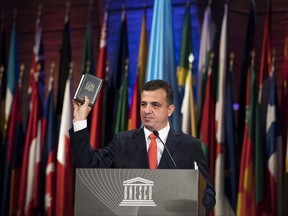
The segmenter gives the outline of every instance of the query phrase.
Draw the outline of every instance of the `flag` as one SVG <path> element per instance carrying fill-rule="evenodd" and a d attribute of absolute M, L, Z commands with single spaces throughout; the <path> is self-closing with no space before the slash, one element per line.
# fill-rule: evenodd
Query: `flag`
<path fill-rule="evenodd" d="M 71 103 L 72 99 L 71 84 L 71 74 L 67 80 L 65 90 L 61 120 L 60 130 L 59 137 L 57 155 L 56 183 L 56 211 L 55 215 L 73 215 L 74 211 L 73 206 L 74 197 L 73 186 L 73 180 L 72 157 L 72 152 L 70 144 L 70 139 L 68 131 L 72 125 L 72 108 Z"/>
<path fill-rule="evenodd" d="M 10 43 L 9 54 L 8 64 L 7 77 L 7 85 L 5 105 L 5 120 L 7 124 L 9 119 L 11 109 L 11 105 L 13 100 L 13 96 L 17 81 L 19 80 L 20 72 L 19 60 L 18 53 L 18 45 L 16 29 L 16 25 L 14 24 L 12 28 Z"/>
<path fill-rule="evenodd" d="M 56 112 L 59 118 L 61 116 L 62 110 L 63 102 L 65 87 L 66 82 L 68 78 L 70 66 L 70 64 L 72 60 L 70 36 L 70 25 L 69 12 L 69 8 L 67 8 L 65 19 L 64 28 L 62 38 L 62 43 L 60 53 L 61 57 L 60 58 L 60 62 L 58 80 L 57 101 Z"/>
<path fill-rule="evenodd" d="M 245 47 L 244 49 L 241 70 L 240 80 L 239 103 L 238 128 L 237 126 L 238 140 L 238 146 L 237 151 L 240 152 L 242 148 L 241 147 L 241 146 L 243 142 L 245 123 L 246 107 L 246 96 L 247 92 L 246 91 L 247 79 L 247 75 L 251 61 L 251 53 L 255 46 L 255 30 L 256 22 L 255 24 L 256 16 L 255 1 L 251 1 L 248 21 L 246 29 Z"/>
<path fill-rule="evenodd" d="M 178 89 L 176 74 L 175 62 L 174 51 L 174 37 L 173 33 L 172 12 L 171 0 L 155 0 L 154 3 L 153 15 L 149 48 L 148 61 L 146 76 L 146 82 L 155 79 L 162 79 L 168 81 L 171 85 L 174 90 Z M 174 91 L 174 101 L 175 109 L 173 114 L 170 119 L 172 127 L 179 132 L 181 130 L 180 125 L 180 104 L 178 95 L 178 91 Z"/>
<path fill-rule="evenodd" d="M 85 45 L 84 51 L 82 59 L 82 71 L 83 75 L 85 73 L 94 74 L 95 72 L 95 67 L 93 49 L 92 39 L 91 22 L 90 17 L 91 15 L 88 16 L 88 21 L 86 26 Z"/>
<path fill-rule="evenodd" d="M 128 94 L 127 90 L 128 84 L 128 65 L 125 67 L 127 67 L 125 75 L 122 80 L 122 83 L 120 89 L 120 94 L 117 112 L 115 130 L 115 134 L 121 131 L 127 130 L 128 128 L 128 113 L 129 109 L 128 102 Z"/>
<path fill-rule="evenodd" d="M 139 81 L 139 76 L 138 72 L 137 72 L 135 81 L 132 96 L 132 102 L 130 107 L 128 123 L 128 130 L 136 129 L 140 127 L 141 122 L 140 117 L 140 105 L 139 107 L 140 102 L 139 89 L 139 85 L 140 79 Z"/>
<path fill-rule="evenodd" d="M 119 90 L 122 82 L 122 79 L 125 75 L 125 62 L 128 58 L 128 41 L 127 22 L 127 18 L 125 8 L 123 8 L 122 11 L 121 20 L 121 24 L 120 28 L 118 41 L 115 54 L 116 53 L 114 61 L 113 68 L 110 75 L 109 76 L 109 88 L 113 90 Z"/>
<path fill-rule="evenodd" d="M 107 52 L 107 48 L 106 44 L 107 40 L 107 28 L 108 16 L 108 12 L 106 11 L 104 15 L 104 17 L 101 30 L 101 36 L 99 48 L 100 48 L 98 60 L 98 64 L 96 74 L 97 77 L 103 79 L 103 83 L 96 102 L 92 110 L 91 118 L 90 133 L 90 143 L 93 149 L 97 149 L 101 147 L 103 144 L 104 135 L 105 121 L 103 113 L 105 109 L 104 106 L 104 94 L 106 90 L 106 70 Z"/>
<path fill-rule="evenodd" d="M 138 60 L 137 71 L 139 75 L 138 80 L 139 80 L 138 87 L 141 89 L 145 82 L 147 64 L 148 52 L 148 37 L 146 23 L 146 6 L 144 9 L 144 13 L 142 17 L 141 32 L 140 39 L 138 56 Z"/>
<path fill-rule="evenodd" d="M 38 85 L 38 90 L 40 97 L 41 106 L 45 108 L 45 73 L 44 68 L 45 70 L 44 59 L 44 50 L 42 32 L 41 10 L 41 6 L 39 6 L 38 11 L 38 15 L 36 23 L 35 38 L 33 49 L 32 58 L 32 66 L 30 72 L 29 86 L 28 91 L 28 95 L 30 96 L 35 83 Z M 37 79 L 34 78 L 37 77 Z"/>
<path fill-rule="evenodd" d="M 28 121 L 28 127 L 26 133 L 24 152 L 21 171 L 21 179 L 19 195 L 19 206 L 18 211 L 20 215 L 33 214 L 37 214 L 37 208 L 39 205 L 39 189 L 40 171 L 41 137 L 41 112 L 42 108 L 41 105 L 39 92 L 37 83 L 35 82 L 31 92 L 30 103 L 31 108 Z"/>
<path fill-rule="evenodd" d="M 49 87 L 48 91 L 49 91 L 46 109 L 45 111 L 44 118 L 46 122 L 46 129 L 44 137 L 44 142 L 43 165 L 43 180 L 42 184 L 43 190 L 43 199 L 45 206 L 44 205 L 45 211 L 45 215 L 51 215 L 51 216 L 55 215 L 56 195 L 56 152 L 57 144 L 56 142 L 58 137 L 56 129 L 56 117 L 54 109 L 54 80 L 52 75 L 50 75 L 49 83 Z"/>
<path fill-rule="evenodd" d="M 182 127 L 181 125 L 182 132 L 193 136 L 196 137 L 196 123 L 194 99 L 193 88 L 193 80 L 192 63 L 192 59 L 191 60 L 190 67 L 190 68 L 187 75 L 185 79 L 185 84 L 184 95 L 181 108 L 182 118 Z M 191 53 L 191 57 L 193 59 L 192 55 Z"/>
<path fill-rule="evenodd" d="M 244 133 L 243 143 L 242 148 L 240 169 L 237 202 L 237 215 L 256 215 L 255 192 L 254 194 L 255 180 L 255 168 L 253 162 L 254 152 L 255 134 L 257 121 L 256 114 L 257 102 L 257 98 L 258 89 L 257 89 L 254 65 L 254 57 L 251 64 L 251 69 L 247 75 L 247 86 L 246 93 L 247 91 L 246 97 L 247 117 Z"/>
<path fill-rule="evenodd" d="M 214 54 L 212 53 L 211 52 L 209 62 L 209 66 L 207 69 L 207 81 L 205 84 L 205 96 L 203 102 L 203 114 L 201 119 L 200 128 L 200 138 L 202 145 L 203 150 L 209 165 L 210 171 L 211 180 L 214 182 L 215 172 L 215 160 L 216 156 L 215 123 L 215 96 L 213 93 L 215 92 L 212 80 L 213 78 L 212 70 L 213 60 Z"/>
<path fill-rule="evenodd" d="M 128 58 L 128 39 L 127 24 L 127 20 L 125 8 L 123 8 L 122 11 L 121 24 L 120 28 L 118 41 L 115 53 L 115 57 L 113 62 L 113 66 L 108 78 L 107 95 L 107 99 L 105 107 L 106 107 L 105 128 L 105 143 L 108 143 L 112 138 L 114 134 L 116 125 L 116 118 L 118 107 L 118 103 L 120 96 L 120 89 L 121 83 L 125 75 L 125 62 Z"/>
<path fill-rule="evenodd" d="M 269 82 L 269 91 L 266 120 L 266 157 L 268 173 L 267 180 L 268 178 L 268 184 L 265 190 L 266 194 L 265 195 L 269 197 L 270 202 L 269 203 L 269 209 L 267 213 L 273 215 L 277 215 L 277 200 L 281 201 L 277 199 L 276 187 L 277 177 L 277 159 L 279 152 L 279 148 L 277 151 L 277 140 L 279 140 L 279 116 L 277 115 L 279 112 L 278 107 L 277 90 L 274 65 L 272 65 Z"/>
<path fill-rule="evenodd" d="M 198 120 L 198 121 L 200 125 L 202 114 L 202 104 L 204 103 L 206 80 L 208 75 L 206 74 L 208 70 L 209 62 L 209 53 L 212 49 L 213 45 L 212 24 L 211 6 L 209 3 L 206 7 L 202 26 L 200 43 L 199 60 L 198 66 L 197 93 L 197 115 L 199 119 Z"/>
<path fill-rule="evenodd" d="M 179 64 L 177 70 L 178 89 L 179 93 L 179 101 L 182 102 L 184 94 L 185 84 L 186 86 L 186 78 L 189 68 L 189 63 L 188 58 L 191 53 L 193 53 L 192 48 L 191 24 L 190 17 L 190 4 L 188 4 L 186 8 L 183 22 L 182 31 L 182 36 L 180 54 Z M 183 117 L 182 120 L 183 122 Z"/>
<path fill-rule="evenodd" d="M 5 169 L 3 170 L 4 178 L 4 183 L 1 189 L 2 193 L 1 194 L 2 199 L 1 206 L 1 215 L 16 215 L 17 211 L 17 201 L 19 189 L 20 179 L 20 174 L 21 162 L 23 153 L 24 141 L 24 134 L 22 125 L 21 112 L 21 108 L 19 87 L 19 83 L 15 88 L 13 100 L 11 107 L 11 117 L 9 121 L 8 129 L 7 134 L 7 141 L 6 145 L 7 145 Z"/>
<path fill-rule="evenodd" d="M 230 58 L 230 65 L 229 70 L 227 74 L 226 85 L 225 109 L 224 118 L 225 119 L 224 126 L 224 137 L 225 135 L 224 148 L 226 149 L 224 157 L 225 161 L 225 171 L 224 182 L 225 196 L 228 200 L 233 212 L 230 214 L 236 215 L 237 199 L 238 175 L 236 151 L 236 135 L 234 119 L 233 100 L 233 54 Z"/>
<path fill-rule="evenodd" d="M 4 21 L 2 20 L 3 22 L 1 26 L 0 39 L 0 114 L 1 112 L 0 121 L 0 194 L 2 194 L 2 185 L 4 177 L 4 167 L 5 155 L 4 150 L 6 145 L 4 139 L 4 129 L 6 130 L 7 126 L 4 125 L 8 123 L 5 120 L 5 99 L 7 84 L 7 70 L 6 65 L 7 67 L 6 58 L 6 42 L 4 26 Z M 2 203 L 2 196 L 0 196 L 0 203 Z M 1 210 L 1 204 L 0 206 L 0 212 Z"/>
<path fill-rule="evenodd" d="M 265 212 L 270 211 L 271 202 L 269 196 L 267 192 L 266 187 L 268 187 L 268 170 L 264 163 L 268 162 L 265 160 L 266 144 L 266 121 L 268 101 L 269 95 L 269 72 L 271 69 L 271 43 L 270 39 L 271 25 L 271 13 L 270 2 L 268 8 L 266 15 L 263 36 L 261 56 L 261 61 L 259 74 L 258 89 L 258 93 L 256 113 L 256 120 L 257 124 L 255 125 L 256 129 L 255 136 L 255 175 L 255 199 L 257 206 L 257 210 L 256 214 L 265 214 Z M 278 182 L 279 185 L 282 182 Z"/>
<path fill-rule="evenodd" d="M 135 79 L 133 91 L 132 96 L 132 102 L 130 108 L 128 127 L 129 130 L 139 128 L 141 123 L 140 116 L 140 93 L 141 89 L 144 84 L 145 80 L 147 63 L 148 48 L 148 44 L 146 24 L 146 6 L 144 9 L 144 13 L 142 17 L 141 33 L 140 38 L 139 48 L 138 59 L 137 71 Z"/>
<path fill-rule="evenodd" d="M 41 155 L 41 127 L 43 116 L 43 109 L 45 106 L 45 85 L 44 58 L 44 53 L 42 35 L 42 28 L 40 15 L 41 13 L 40 8 L 38 12 L 39 14 L 36 23 L 36 28 L 35 39 L 32 58 L 32 67 L 30 72 L 29 89 L 28 91 L 29 95 L 29 110 L 25 143 L 24 149 L 24 153 L 21 171 L 21 180 L 19 198 L 19 206 L 18 211 L 20 215 L 27 214 L 35 214 L 39 212 L 40 200 L 40 187 Z"/>
<path fill-rule="evenodd" d="M 225 114 L 226 84 L 227 62 L 227 38 L 228 32 L 227 34 L 228 16 L 228 7 L 227 2 L 224 6 L 224 13 L 222 23 L 220 39 L 219 58 L 219 67 L 217 79 L 216 99 L 215 122 L 216 147 L 215 175 L 215 187 L 216 199 L 217 201 L 215 207 L 215 215 L 219 215 L 230 214 L 233 212 L 231 206 L 227 202 L 227 197 L 225 197 L 224 182 L 224 168 L 225 170 L 224 161 L 224 149 L 225 133 L 224 135 L 225 129 L 225 118 L 224 120 Z"/>
<path fill-rule="evenodd" d="M 0 41 L 0 113 L 2 113 L 2 115 L 0 117 L 0 148 L 2 149 L 2 142 L 4 134 L 5 114 L 5 98 L 7 86 L 7 71 L 6 52 L 6 38 L 4 26 L 4 21 L 1 26 L 0 33 L 1 36 Z M 1 183 L 2 177 L 1 179 L 2 174 L 1 173 L 0 178 L 0 185 L 2 185 Z M 1 152 L 1 161 L 3 158 L 2 151 Z M 2 173 L 1 171 L 3 169 L 0 169 L 0 172 Z"/>

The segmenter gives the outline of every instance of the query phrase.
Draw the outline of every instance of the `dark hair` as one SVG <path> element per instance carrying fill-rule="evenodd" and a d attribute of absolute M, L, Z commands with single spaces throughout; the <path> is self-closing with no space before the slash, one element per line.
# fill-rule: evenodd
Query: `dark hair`
<path fill-rule="evenodd" d="M 161 89 L 165 90 L 166 94 L 167 104 L 169 105 L 173 104 L 174 96 L 174 92 L 172 87 L 169 82 L 168 82 L 164 80 L 152 80 L 147 82 L 146 82 L 143 87 L 141 92 L 146 91 L 152 91 L 156 90 Z"/>

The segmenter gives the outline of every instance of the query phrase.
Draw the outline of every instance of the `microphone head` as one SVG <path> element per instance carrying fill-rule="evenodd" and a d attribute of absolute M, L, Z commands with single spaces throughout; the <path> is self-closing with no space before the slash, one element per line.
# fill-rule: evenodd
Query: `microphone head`
<path fill-rule="evenodd" d="M 159 135 L 158 131 L 156 129 L 155 131 L 154 129 L 153 134 L 158 137 Z"/>

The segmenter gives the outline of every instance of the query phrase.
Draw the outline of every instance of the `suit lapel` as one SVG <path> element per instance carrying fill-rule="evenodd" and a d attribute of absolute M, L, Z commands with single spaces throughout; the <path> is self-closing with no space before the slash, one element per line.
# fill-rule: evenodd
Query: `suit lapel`
<path fill-rule="evenodd" d="M 178 132 L 174 131 L 171 127 L 167 138 L 166 144 L 165 144 L 167 148 L 168 148 L 171 155 L 173 157 L 174 152 L 177 150 L 176 147 L 177 142 L 180 142 L 177 140 L 177 136 Z M 158 166 L 159 169 L 166 169 L 166 168 L 170 169 L 174 169 L 175 167 L 172 160 L 169 155 L 166 148 L 164 148 L 164 151 L 161 158 L 160 162 Z"/>
<path fill-rule="evenodd" d="M 136 148 L 135 155 L 136 153 L 139 159 L 140 167 L 138 168 L 149 168 L 148 155 L 147 156 L 146 142 L 144 133 L 143 128 L 133 134 L 132 138 L 132 142 L 133 144 Z"/>

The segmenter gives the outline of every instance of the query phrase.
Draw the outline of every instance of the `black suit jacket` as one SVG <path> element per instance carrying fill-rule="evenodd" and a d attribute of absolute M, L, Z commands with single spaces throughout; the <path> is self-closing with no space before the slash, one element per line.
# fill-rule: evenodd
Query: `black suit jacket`
<path fill-rule="evenodd" d="M 102 149 L 94 151 L 90 146 L 90 136 L 87 128 L 76 132 L 74 132 L 72 127 L 69 132 L 72 146 L 73 158 L 76 167 L 81 168 L 149 168 L 148 155 L 147 153 L 146 142 L 143 128 L 139 129 L 121 132 L 115 135 L 114 139 L 106 146 Z M 210 178 L 208 166 L 201 146 L 201 142 L 197 139 L 182 133 L 176 132 L 174 129 L 170 128 L 167 139 L 166 144 L 176 164 L 178 169 L 194 169 L 194 162 L 196 162 L 201 173 L 205 179 L 207 185 L 203 202 L 208 212 L 215 206 L 215 193 Z M 165 148 L 157 169 L 174 169 L 175 167 L 166 149 Z"/>

